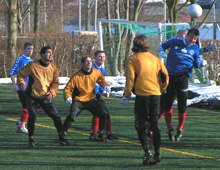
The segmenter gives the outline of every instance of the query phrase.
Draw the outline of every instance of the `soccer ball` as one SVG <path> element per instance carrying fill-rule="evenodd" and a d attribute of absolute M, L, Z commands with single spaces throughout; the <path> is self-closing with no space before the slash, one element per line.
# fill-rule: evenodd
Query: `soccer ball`
<path fill-rule="evenodd" d="M 202 14 L 202 9 L 200 5 L 196 4 L 193 4 L 189 6 L 188 11 L 189 15 L 193 18 L 199 18 Z"/>

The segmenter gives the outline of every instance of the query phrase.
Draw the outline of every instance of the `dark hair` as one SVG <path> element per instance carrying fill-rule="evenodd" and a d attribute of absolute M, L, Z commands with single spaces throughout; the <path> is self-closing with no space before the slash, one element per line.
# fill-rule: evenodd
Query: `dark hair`
<path fill-rule="evenodd" d="M 52 49 L 51 50 L 53 49 L 49 46 L 45 46 L 41 48 L 40 54 L 45 54 L 48 49 Z"/>
<path fill-rule="evenodd" d="M 190 30 L 189 28 L 187 35 L 192 34 L 196 35 L 196 36 L 200 35 L 199 30 L 196 28 L 191 28 Z"/>
<path fill-rule="evenodd" d="M 24 49 L 25 49 L 29 46 L 35 46 L 30 42 L 26 42 L 24 45 Z"/>
<path fill-rule="evenodd" d="M 149 48 L 147 45 L 147 37 L 144 35 L 139 35 L 135 37 L 133 41 L 133 46 L 132 50 L 134 53 L 143 52 L 147 52 Z"/>
<path fill-rule="evenodd" d="M 92 60 L 92 57 L 90 56 L 86 56 L 82 58 L 81 59 L 81 63 L 84 64 L 84 63 L 87 58 L 91 58 Z"/>
<path fill-rule="evenodd" d="M 95 52 L 94 55 L 95 56 L 96 56 L 100 53 L 106 53 L 103 51 L 99 50 Z"/>

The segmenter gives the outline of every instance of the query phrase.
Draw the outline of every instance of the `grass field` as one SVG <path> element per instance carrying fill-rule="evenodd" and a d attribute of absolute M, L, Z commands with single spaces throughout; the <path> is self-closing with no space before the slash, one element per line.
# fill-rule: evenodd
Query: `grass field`
<path fill-rule="evenodd" d="M 89 132 L 91 124 L 91 114 L 88 112 L 82 112 L 75 123 L 73 123 L 71 128 L 66 137 L 71 144 L 70 146 L 59 146 L 56 140 L 57 134 L 52 121 L 43 111 L 39 111 L 36 125 L 35 134 L 36 148 L 30 150 L 27 146 L 29 137 L 25 134 L 19 134 L 15 133 L 16 126 L 15 123 L 20 117 L 21 107 L 16 93 L 12 91 L 12 85 L 0 85 L 0 115 L 1 119 L 0 124 L 0 170 L 21 169 L 89 169 L 93 170 L 112 169 L 174 169 L 220 169 L 220 116 L 220 112 L 189 107 L 182 140 L 178 142 L 169 142 L 168 139 L 164 118 L 159 122 L 161 130 L 162 138 L 161 151 L 162 159 L 161 163 L 155 166 L 142 166 L 143 149 L 140 146 L 134 126 L 133 106 L 134 100 L 127 106 L 123 105 L 120 98 L 110 98 L 105 100 L 109 108 L 113 122 L 113 133 L 118 136 L 121 140 L 106 143 L 98 142 L 92 142 L 88 140 Z M 69 110 L 69 105 L 65 103 L 62 97 L 62 92 L 59 92 L 57 97 L 54 101 L 64 120 Z M 173 124 L 177 126 L 177 113 L 175 107 L 174 112 L 174 119 Z"/>

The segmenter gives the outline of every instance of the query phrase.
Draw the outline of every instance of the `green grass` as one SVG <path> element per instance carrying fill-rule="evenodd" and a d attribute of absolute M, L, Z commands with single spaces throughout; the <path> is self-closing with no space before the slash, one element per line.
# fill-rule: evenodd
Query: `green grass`
<path fill-rule="evenodd" d="M 110 143 L 94 142 L 88 141 L 88 137 L 91 124 L 91 115 L 88 111 L 83 112 L 72 125 L 71 130 L 66 137 L 71 144 L 70 146 L 59 146 L 56 140 L 57 134 L 52 121 L 43 111 L 39 111 L 35 132 L 36 149 L 27 149 L 28 136 L 25 134 L 15 134 L 16 126 L 14 122 L 20 118 L 21 106 L 16 93 L 12 91 L 12 85 L 0 85 L 0 151 L 0 170 L 21 169 L 92 169 L 96 169 L 100 170 L 105 169 L 167 169 L 220 169 L 220 136 L 219 127 L 220 113 L 217 111 L 207 110 L 203 110 L 196 108 L 188 108 L 188 113 L 183 136 L 181 141 L 177 142 L 169 142 L 166 132 L 166 128 L 164 118 L 159 122 L 162 137 L 161 150 L 162 160 L 160 164 L 150 167 L 142 166 L 142 161 L 143 151 L 139 144 L 136 132 L 134 128 L 134 121 L 133 110 L 134 100 L 128 106 L 124 106 L 120 98 L 113 98 L 105 99 L 110 111 L 113 122 L 113 133 L 121 139 Z M 62 97 L 62 92 L 59 92 L 55 102 L 62 116 L 62 121 L 69 112 L 69 105 L 65 103 Z M 173 124 L 177 126 L 177 112 L 175 107 L 174 112 L 174 119 Z"/>

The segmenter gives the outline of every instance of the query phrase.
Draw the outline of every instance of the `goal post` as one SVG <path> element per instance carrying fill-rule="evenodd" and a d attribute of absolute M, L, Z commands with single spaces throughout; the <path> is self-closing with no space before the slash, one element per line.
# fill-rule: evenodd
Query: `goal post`
<path fill-rule="evenodd" d="M 132 53 L 131 49 L 133 45 L 133 40 L 136 35 L 143 34 L 147 36 L 148 40 L 148 45 L 150 49 L 150 52 L 159 57 L 159 47 L 161 43 L 172 37 L 175 37 L 177 32 L 182 29 L 189 29 L 190 27 L 189 23 L 168 23 L 148 22 L 144 22 L 132 21 L 116 19 L 98 19 L 98 29 L 99 49 L 105 51 L 106 55 L 106 61 L 105 66 L 107 71 L 107 75 L 113 76 L 124 75 L 124 70 L 126 62 L 128 58 Z M 194 77 L 200 80 L 201 83 L 204 83 L 202 72 L 195 71 Z"/>

